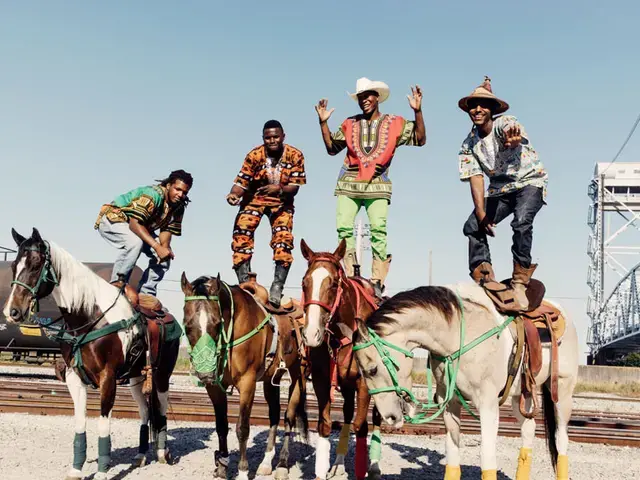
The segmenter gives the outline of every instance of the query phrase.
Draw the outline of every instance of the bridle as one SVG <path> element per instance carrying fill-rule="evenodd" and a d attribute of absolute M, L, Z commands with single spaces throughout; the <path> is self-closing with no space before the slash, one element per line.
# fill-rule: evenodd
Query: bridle
<path fill-rule="evenodd" d="M 43 241 L 45 248 L 44 253 L 36 246 L 25 247 L 23 251 L 32 251 L 44 254 L 44 261 L 39 274 L 36 284 L 32 287 L 18 280 L 11 280 L 10 286 L 17 285 L 26 289 L 31 295 L 29 314 L 30 317 L 35 312 L 39 311 L 39 300 L 38 293 L 42 285 L 51 284 L 52 288 L 59 285 L 59 281 L 55 272 L 52 267 L 49 242 Z M 42 295 L 41 298 L 45 296 L 47 295 Z"/>

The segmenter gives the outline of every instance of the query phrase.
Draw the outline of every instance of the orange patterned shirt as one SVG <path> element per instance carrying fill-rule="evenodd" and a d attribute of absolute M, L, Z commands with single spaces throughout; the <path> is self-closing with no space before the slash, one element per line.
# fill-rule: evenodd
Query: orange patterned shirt
<path fill-rule="evenodd" d="M 286 203 L 293 203 L 293 197 L 278 197 L 259 195 L 255 194 L 257 189 L 268 184 L 293 185 L 306 185 L 306 175 L 304 165 L 304 157 L 301 151 L 292 146 L 285 144 L 282 156 L 278 159 L 268 157 L 264 144 L 250 151 L 245 158 L 241 169 L 233 182 L 248 192 L 244 196 L 243 204 L 250 200 L 254 205 L 277 206 Z"/>

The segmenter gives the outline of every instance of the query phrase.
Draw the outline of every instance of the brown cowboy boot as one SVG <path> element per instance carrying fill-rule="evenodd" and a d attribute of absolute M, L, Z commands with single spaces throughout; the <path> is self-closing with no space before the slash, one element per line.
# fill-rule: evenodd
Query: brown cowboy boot
<path fill-rule="evenodd" d="M 384 262 L 380 259 L 375 256 L 373 257 L 371 282 L 372 282 L 376 296 L 382 298 L 384 287 L 384 283 L 388 274 L 392 256 L 389 254 Z"/>
<path fill-rule="evenodd" d="M 357 262 L 355 249 L 350 249 L 346 251 L 343 261 L 344 263 L 345 271 L 348 277 L 354 276 L 354 266 Z"/>
<path fill-rule="evenodd" d="M 528 268 L 526 268 L 514 261 L 514 265 L 511 283 L 517 305 L 521 311 L 528 311 L 529 303 L 526 293 L 526 289 L 534 272 L 537 267 L 537 264 L 533 264 Z"/>
<path fill-rule="evenodd" d="M 496 282 L 495 275 L 491 264 L 487 262 L 483 262 L 473 270 L 470 275 L 475 282 L 482 286 L 485 283 L 492 282 Z"/>

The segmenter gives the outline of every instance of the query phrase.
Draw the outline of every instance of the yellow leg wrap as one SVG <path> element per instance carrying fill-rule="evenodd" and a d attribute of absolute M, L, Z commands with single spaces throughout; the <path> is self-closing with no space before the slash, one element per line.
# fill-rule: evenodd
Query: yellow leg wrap
<path fill-rule="evenodd" d="M 495 470 L 482 470 L 482 480 L 497 480 L 497 470 L 493 469 Z"/>
<path fill-rule="evenodd" d="M 460 480 L 461 478 L 461 467 L 459 466 L 454 466 L 446 465 L 444 480 Z"/>
<path fill-rule="evenodd" d="M 530 475 L 532 463 L 532 449 L 522 447 L 520 451 L 518 459 L 518 465 L 516 475 L 516 480 L 530 480 Z"/>
<path fill-rule="evenodd" d="M 556 475 L 557 480 L 569 480 L 569 464 L 567 455 L 559 455 L 557 463 L 557 477 Z"/>
<path fill-rule="evenodd" d="M 339 442 L 337 447 L 336 454 L 344 456 L 348 453 L 348 448 L 350 433 L 350 424 L 343 424 L 340 434 Z"/>

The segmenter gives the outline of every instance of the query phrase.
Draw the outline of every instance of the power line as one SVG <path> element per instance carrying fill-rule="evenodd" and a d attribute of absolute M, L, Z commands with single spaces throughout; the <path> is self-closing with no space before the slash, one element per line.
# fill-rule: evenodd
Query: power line
<path fill-rule="evenodd" d="M 629 141 L 633 135 L 637 127 L 640 122 L 640 114 L 639 114 L 629 134 L 617 153 L 613 159 L 607 167 L 602 174 L 604 174 L 608 169 L 618 158 Z"/>

